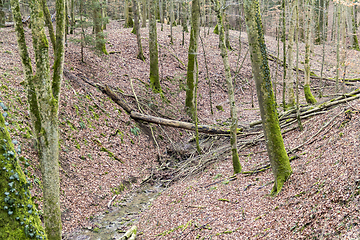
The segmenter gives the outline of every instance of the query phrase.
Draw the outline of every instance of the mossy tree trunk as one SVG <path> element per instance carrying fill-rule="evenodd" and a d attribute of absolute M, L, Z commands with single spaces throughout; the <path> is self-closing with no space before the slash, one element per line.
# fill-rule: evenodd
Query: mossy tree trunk
<path fill-rule="evenodd" d="M 42 0 L 42 9 L 44 13 L 45 23 L 48 29 L 50 38 L 53 48 L 54 52 L 55 51 L 56 41 L 54 30 L 51 18 L 50 12 L 47 5 L 46 0 Z"/>
<path fill-rule="evenodd" d="M 158 53 L 157 31 L 156 22 L 156 6 L 157 8 L 156 0 L 151 0 L 150 4 L 149 25 L 149 52 L 150 58 L 150 85 L 153 91 L 157 93 L 161 93 L 161 89 L 159 75 Z"/>
<path fill-rule="evenodd" d="M 217 14 L 217 20 L 219 35 L 219 42 L 221 54 L 223 61 L 225 72 L 225 76 L 227 85 L 230 108 L 231 125 L 230 128 L 230 140 L 232 155 L 232 161 L 233 165 L 234 173 L 240 173 L 242 169 L 241 165 L 239 161 L 239 157 L 237 147 L 237 127 L 238 125 L 237 110 L 235 102 L 234 92 L 232 79 L 230 66 L 228 57 L 226 44 L 225 39 L 225 33 L 223 23 L 222 16 L 224 16 L 223 12 L 224 10 L 225 1 L 223 0 L 220 6 L 219 0 L 212 0 L 215 6 L 215 10 Z"/>
<path fill-rule="evenodd" d="M 353 41 L 352 48 L 358 51 L 360 51 L 359 42 L 358 43 L 357 32 L 357 24 L 355 18 L 354 10 L 356 10 L 356 6 L 350 6 L 351 17 L 352 31 L 352 37 Z"/>
<path fill-rule="evenodd" d="M 312 104 L 316 103 L 316 100 L 311 91 L 310 84 L 310 54 L 311 34 L 312 14 L 312 8 L 314 0 L 307 0 L 305 5 L 306 17 L 306 22 L 305 43 L 305 54 L 304 67 L 305 71 L 304 86 L 304 92 L 307 103 Z"/>
<path fill-rule="evenodd" d="M 124 0 L 124 9 L 125 21 L 124 28 L 129 28 L 133 27 L 133 23 L 132 8 L 130 3 L 128 2 L 131 0 Z"/>
<path fill-rule="evenodd" d="M 93 0 L 93 18 L 94 22 L 95 38 L 95 46 L 96 50 L 102 53 L 107 55 L 108 53 L 106 49 L 106 44 L 105 46 L 106 41 L 104 37 L 103 28 L 103 20 L 104 20 L 102 16 L 102 4 L 98 1 L 100 0 Z"/>
<path fill-rule="evenodd" d="M 288 56 L 288 65 L 289 71 L 287 75 L 286 91 L 287 93 L 287 107 L 292 107 L 295 105 L 295 101 L 293 84 L 294 80 L 293 73 L 292 68 L 293 70 L 293 50 L 294 40 L 295 24 L 296 16 L 297 6 L 293 5 L 292 17 L 291 18 L 290 22 L 290 26 L 288 38 L 288 48 L 287 52 Z"/>
<path fill-rule="evenodd" d="M 137 38 L 137 42 L 138 50 L 137 58 L 143 61 L 145 60 L 145 58 L 143 54 L 143 51 L 141 41 L 140 25 L 139 21 L 139 17 L 138 4 L 136 0 L 133 0 L 134 18 L 134 22 L 135 30 Z"/>
<path fill-rule="evenodd" d="M 191 27 L 190 40 L 188 54 L 187 78 L 187 85 L 186 94 L 185 107 L 188 115 L 194 121 L 196 120 L 196 116 L 194 114 L 195 103 L 194 101 L 196 74 L 196 64 L 198 44 L 199 33 L 200 17 L 200 11 L 199 0 L 193 0 L 192 4 L 191 17 Z"/>
<path fill-rule="evenodd" d="M 0 27 L 4 27 L 5 25 L 5 19 L 6 21 L 5 17 L 6 17 L 4 10 L 3 11 L 4 0 L 0 0 Z"/>
<path fill-rule="evenodd" d="M 74 34 L 75 26 L 75 7 L 74 0 L 70 0 L 70 34 Z"/>
<path fill-rule="evenodd" d="M 31 198 L 30 189 L 30 182 L 22 170 L 19 164 L 19 158 L 16 156 L 14 147 L 3 117 L 0 113 L 0 143 L 2 147 L 0 149 L 0 193 L 1 198 L 0 203 L 0 239 L 32 239 L 37 237 L 37 239 L 45 239 L 45 235 L 39 215 Z M 23 158 L 20 158 L 25 166 L 29 166 L 27 160 Z"/>
<path fill-rule="evenodd" d="M 284 182 L 288 179 L 292 172 L 288 156 L 285 149 L 277 115 L 272 86 L 265 42 L 264 37 L 260 12 L 260 8 L 258 0 L 244 0 L 245 18 L 247 28 L 248 40 L 250 48 L 252 68 L 253 75 L 256 86 L 264 133 L 267 150 L 275 180 L 275 182 L 272 190 L 272 194 L 275 195 L 280 192 L 283 186 Z"/>
<path fill-rule="evenodd" d="M 36 66 L 36 74 L 33 75 L 30 57 L 27 50 L 18 1 L 11 0 L 12 9 L 15 21 L 20 57 L 21 57 L 28 88 L 27 90 L 30 113 L 34 134 L 37 140 L 38 152 L 42 176 L 44 220 L 48 239 L 61 240 L 61 216 L 59 196 L 59 164 L 58 160 L 59 150 L 58 121 L 58 114 L 60 90 L 63 73 L 64 49 L 65 27 L 65 2 L 62 0 L 56 0 L 56 45 L 54 55 L 53 76 L 51 81 L 50 71 L 49 44 L 45 35 L 43 14 L 40 0 L 34 0 L 30 1 L 31 11 L 33 45 L 35 54 Z"/>

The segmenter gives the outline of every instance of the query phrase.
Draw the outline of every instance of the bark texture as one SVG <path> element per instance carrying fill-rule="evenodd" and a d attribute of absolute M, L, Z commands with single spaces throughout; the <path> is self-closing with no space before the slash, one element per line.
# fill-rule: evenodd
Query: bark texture
<path fill-rule="evenodd" d="M 156 22 L 156 0 L 151 0 L 150 7 L 150 14 L 149 20 L 150 18 L 149 29 L 149 39 L 150 71 L 150 85 L 154 92 L 161 92 L 161 89 L 159 75 L 158 53 L 157 31 Z"/>
<path fill-rule="evenodd" d="M 280 192 L 285 181 L 288 179 L 292 172 L 289 160 L 284 145 L 279 124 L 270 75 L 270 71 L 267 59 L 266 45 L 265 44 L 260 13 L 260 9 L 258 0 L 253 1 L 245 0 L 244 2 L 246 26 L 247 26 L 248 40 L 250 48 L 252 67 L 253 76 L 255 80 L 262 121 L 267 149 L 273 174 L 274 174 L 275 182 L 272 190 L 272 194 L 275 195 Z"/>
<path fill-rule="evenodd" d="M 61 240 L 61 217 L 59 197 L 59 167 L 58 156 L 59 152 L 58 119 L 58 115 L 60 88 L 62 79 L 64 52 L 65 12 L 65 2 L 62 0 L 56 0 L 56 41 L 53 71 L 55 72 L 51 81 L 50 72 L 49 45 L 45 34 L 44 25 L 43 9 L 41 0 L 36 0 L 30 1 L 32 25 L 32 34 L 36 65 L 36 74 L 33 75 L 31 63 L 26 46 L 19 5 L 16 0 L 11 0 L 12 8 L 15 21 L 19 48 L 28 88 L 28 99 L 33 130 L 37 140 L 38 146 L 38 152 L 42 175 L 43 192 L 44 220 L 48 239 Z"/>
<path fill-rule="evenodd" d="M 186 110 L 188 115 L 195 121 L 194 111 L 195 105 L 194 99 L 196 75 L 196 64 L 198 44 L 199 33 L 200 17 L 200 11 L 199 0 L 193 0 L 192 4 L 191 17 L 191 27 L 190 40 L 188 54 L 187 80 L 186 98 L 185 103 Z"/>
<path fill-rule="evenodd" d="M 233 85 L 230 66 L 227 52 L 227 48 L 225 38 L 225 33 L 222 19 L 223 13 L 223 5 L 225 4 L 224 0 L 221 7 L 219 1 L 220 0 L 215 0 L 214 2 L 217 14 L 217 19 L 219 35 L 219 43 L 225 71 L 225 76 L 227 85 L 229 102 L 230 106 L 231 123 L 230 130 L 230 140 L 232 156 L 233 167 L 234 173 L 240 173 L 242 169 L 241 165 L 239 161 L 239 157 L 237 147 L 237 135 L 236 137 L 238 123 L 237 114 L 237 110 L 235 102 Z"/>
<path fill-rule="evenodd" d="M 45 235 L 39 215 L 39 214 L 31 198 L 30 189 L 30 183 L 19 165 L 19 158 L 16 156 L 14 147 L 3 117 L 0 113 L 0 143 L 2 147 L 0 149 L 0 194 L 1 198 L 0 203 L 0 239 L 31 239 L 35 238 L 40 239 L 45 239 Z M 27 159 L 21 158 L 25 166 L 28 166 Z M 24 171 L 27 175 L 27 170 Z"/>

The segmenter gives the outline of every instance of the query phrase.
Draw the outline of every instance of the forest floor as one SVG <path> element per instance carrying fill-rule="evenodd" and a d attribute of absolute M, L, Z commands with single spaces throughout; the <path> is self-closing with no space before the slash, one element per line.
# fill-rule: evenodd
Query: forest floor
<path fill-rule="evenodd" d="M 82 229 L 91 232 L 97 232 L 108 226 L 100 225 L 98 219 L 130 205 L 136 193 L 156 193 L 136 204 L 144 206 L 126 213 L 118 222 L 117 232 L 126 231 L 132 223 L 139 226 L 137 239 L 360 239 L 360 167 L 358 162 L 360 153 L 360 100 L 355 100 L 339 105 L 303 121 L 303 132 L 295 127 L 283 135 L 286 149 L 290 150 L 299 145 L 305 144 L 290 156 L 298 157 L 291 162 L 293 173 L 278 196 L 269 197 L 273 179 L 271 170 L 262 170 L 253 174 L 237 174 L 234 179 L 230 154 L 224 154 L 196 173 L 183 175 L 175 180 L 176 168 L 188 159 L 198 157 L 194 145 L 194 132 L 152 124 L 136 122 L 107 96 L 88 83 L 108 85 L 133 108 L 150 115 L 188 122 L 184 109 L 186 82 L 186 68 L 189 34 L 185 33 L 185 46 L 181 45 L 182 34 L 180 26 L 174 28 L 174 45 L 169 44 L 170 27 L 166 24 L 162 32 L 158 24 L 159 60 L 161 83 L 165 98 L 153 93 L 149 90 L 148 28 L 141 28 L 143 46 L 146 62 L 136 59 L 136 36 L 116 21 L 111 21 L 107 27 L 107 49 L 111 54 L 107 56 L 96 55 L 91 49 L 85 49 L 84 64 L 81 60 L 79 45 L 69 40 L 65 55 L 65 68 L 72 77 L 65 77 L 62 88 L 59 119 L 60 127 L 61 202 L 64 239 L 90 239 L 86 235 L 76 234 Z M 36 145 L 30 130 L 30 121 L 26 103 L 26 92 L 14 29 L 7 28 L 0 31 L 0 64 L 1 88 L 0 99 L 8 106 L 7 119 L 12 137 L 20 143 L 23 155 L 30 159 L 33 185 L 32 193 L 41 210 L 41 176 L 36 154 Z M 229 127 L 229 106 L 222 61 L 218 47 L 218 37 L 206 28 L 201 34 L 208 64 L 208 77 L 204 62 L 203 49 L 199 43 L 199 81 L 198 112 L 200 124 Z M 235 83 L 235 94 L 240 125 L 248 129 L 249 123 L 260 119 L 255 87 L 253 82 L 246 33 L 241 33 L 242 48 L 239 59 L 239 31 L 230 31 L 231 43 L 234 50 L 229 52 L 230 63 Z M 238 151 L 244 172 L 269 163 L 264 141 L 240 137 L 239 143 L 250 140 L 255 143 Z M 318 79 L 312 79 L 313 93 L 320 103 L 343 94 L 335 94 L 335 82 L 329 79 L 323 82 Z M 228 136 L 214 136 L 201 134 L 203 152 L 212 155 L 230 142 Z M 346 48 L 346 78 L 360 78 L 360 53 Z M 326 45 L 324 76 L 332 79 L 336 74 L 336 51 L 333 45 Z M 282 93 L 282 67 L 277 71 L 277 62 L 269 61 L 272 77 L 277 77 L 277 101 L 280 106 Z M 311 57 L 311 70 L 320 75 L 322 52 L 322 46 L 314 46 Z M 267 35 L 266 42 L 270 54 L 277 55 L 277 40 Z M 27 28 L 26 36 L 32 59 L 31 31 Z M 345 91 L 349 92 L 358 88 L 357 82 L 347 84 Z M 300 42 L 300 62 L 304 62 L 304 44 Z M 300 83 L 300 102 L 303 107 L 306 103 Z M 317 98 L 320 88 L 323 84 L 325 98 Z M 211 114 L 208 78 L 211 80 L 211 101 L 213 109 Z M 304 69 L 303 64 L 299 62 L 299 68 Z M 303 83 L 303 73 L 299 80 Z"/>

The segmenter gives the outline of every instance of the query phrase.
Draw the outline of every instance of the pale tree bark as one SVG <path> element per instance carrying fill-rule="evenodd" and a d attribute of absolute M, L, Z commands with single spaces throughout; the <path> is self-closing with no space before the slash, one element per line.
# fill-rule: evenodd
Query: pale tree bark
<path fill-rule="evenodd" d="M 286 82 L 287 73 L 286 54 L 286 0 L 282 0 L 282 33 L 283 51 L 283 87 L 282 96 L 283 110 L 286 111 L 286 92 L 287 86 L 286 87 L 287 80 Z"/>
<path fill-rule="evenodd" d="M 264 133 L 267 150 L 275 180 L 271 194 L 275 195 L 280 192 L 285 182 L 290 176 L 292 172 L 288 156 L 285 149 L 277 115 L 277 111 L 275 105 L 269 68 L 266 47 L 264 37 L 260 12 L 260 8 L 258 0 L 245 0 L 244 3 L 245 13 L 245 17 L 247 28 L 248 39 L 251 55 L 252 71 L 256 86 Z"/>
<path fill-rule="evenodd" d="M 292 68 L 293 70 L 293 49 L 295 25 L 296 17 L 297 6 L 294 5 L 292 8 L 293 8 L 292 15 L 290 22 L 290 27 L 288 37 L 288 47 L 287 51 L 288 57 L 288 65 L 289 71 L 287 75 L 286 89 L 287 95 L 287 102 L 285 103 L 288 107 L 292 107 L 295 105 L 295 101 L 293 85 L 294 80 L 293 73 Z"/>
<path fill-rule="evenodd" d="M 159 0 L 159 9 L 160 17 L 161 27 L 161 31 L 163 31 L 164 17 L 164 13 L 163 6 L 164 8 L 163 4 L 163 0 Z"/>
<path fill-rule="evenodd" d="M 5 120 L 0 113 L 0 141 L 2 146 L 0 150 L 0 194 L 2 197 L 2 201 L 0 201 L 0 239 L 20 239 L 24 240 L 42 237 L 43 240 L 46 237 L 38 212 L 32 200 L 30 190 L 30 182 L 22 170 L 19 164 L 11 137 L 5 124 Z M 26 167 L 29 164 L 26 159 L 22 158 Z M 28 226 L 27 231 L 26 231 L 24 226 Z"/>
<path fill-rule="evenodd" d="M 300 131 L 304 130 L 303 129 L 301 121 L 300 113 L 299 96 L 299 37 L 300 33 L 299 22 L 299 0 L 295 0 L 294 4 L 296 7 L 296 34 L 295 38 L 296 50 L 296 88 L 295 86 L 296 94 L 296 106 L 297 110 L 296 113 L 298 126 Z"/>
<path fill-rule="evenodd" d="M 50 61 L 48 53 L 49 46 L 44 29 L 44 20 L 42 12 L 41 0 L 34 0 L 30 1 L 31 11 L 33 45 L 35 54 L 36 66 L 36 74 L 33 75 L 30 58 L 27 50 L 18 1 L 12 0 L 11 2 L 13 14 L 15 19 L 18 44 L 28 88 L 27 90 L 30 113 L 34 134 L 37 140 L 38 152 L 42 176 L 44 220 L 48 239 L 61 240 L 61 216 L 59 196 L 59 163 L 58 159 L 59 151 L 58 120 L 59 97 L 63 71 L 64 52 L 65 18 L 65 2 L 61 0 L 56 1 L 56 43 L 53 70 L 53 76 L 52 81 L 50 75 Z"/>
<path fill-rule="evenodd" d="M 158 0 L 151 0 L 150 4 L 149 25 L 149 39 L 150 71 L 150 85 L 153 91 L 160 94 L 161 90 L 159 75 L 158 54 L 158 49 L 156 19 L 156 8 L 157 4 L 156 1 Z"/>
<path fill-rule="evenodd" d="M 232 79 L 230 66 L 227 51 L 225 40 L 225 32 L 224 30 L 222 16 L 224 16 L 223 12 L 225 1 L 223 0 L 220 6 L 219 0 L 212 0 L 215 6 L 215 10 L 217 14 L 217 21 L 219 33 L 219 42 L 221 54 L 223 61 L 225 72 L 225 76 L 227 85 L 230 108 L 231 125 L 230 128 L 230 140 L 232 155 L 232 160 L 234 173 L 240 173 L 242 169 L 239 158 L 237 147 L 237 127 L 238 125 L 237 110 L 235 102 L 234 92 Z"/>
<path fill-rule="evenodd" d="M 305 8 L 306 14 L 306 23 L 305 44 L 305 54 L 304 67 L 305 71 L 304 86 L 304 92 L 307 103 L 312 104 L 316 103 L 316 100 L 312 94 L 310 86 L 310 54 L 311 34 L 312 14 L 312 8 L 314 0 L 306 0 Z"/>
<path fill-rule="evenodd" d="M 147 16 L 146 12 L 147 6 L 147 0 L 142 0 L 142 27 L 146 27 L 146 21 L 147 17 L 145 16 Z"/>
<path fill-rule="evenodd" d="M 131 0 L 124 0 L 124 9 L 125 21 L 124 28 L 129 28 L 133 27 L 132 11 L 131 4 L 129 4 L 129 1 Z"/>
<path fill-rule="evenodd" d="M 186 98 L 185 103 L 186 111 L 189 116 L 194 121 L 196 120 L 196 116 L 194 116 L 195 101 L 194 103 L 195 95 L 196 67 L 197 52 L 198 46 L 199 31 L 200 19 L 199 20 L 200 11 L 199 0 L 193 0 L 192 4 L 191 19 L 191 27 L 190 40 L 188 54 L 187 80 Z"/>
<path fill-rule="evenodd" d="M 133 0 L 134 19 L 135 33 L 136 31 L 137 41 L 138 51 L 137 58 L 143 61 L 145 60 L 145 58 L 143 54 L 143 51 L 141 42 L 141 38 L 139 22 L 139 17 L 138 19 L 139 13 L 138 8 L 138 4 L 136 0 Z"/>
<path fill-rule="evenodd" d="M 341 6 L 342 5 L 338 4 L 336 6 L 336 42 L 336 54 L 337 58 L 336 67 L 336 80 L 335 78 L 336 86 L 336 92 L 340 91 L 339 90 L 340 69 L 340 44 L 341 46 L 340 37 L 341 33 L 340 32 L 341 18 L 340 20 L 341 14 Z"/>

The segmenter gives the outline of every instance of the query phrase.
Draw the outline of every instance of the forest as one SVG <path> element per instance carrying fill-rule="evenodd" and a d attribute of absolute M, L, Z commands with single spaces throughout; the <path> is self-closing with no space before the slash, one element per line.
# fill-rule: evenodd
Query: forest
<path fill-rule="evenodd" d="M 359 4 L 356 0 L 96 0 L 0 0 L 0 239 L 98 240 L 105 239 L 360 239 L 360 98 Z"/>

